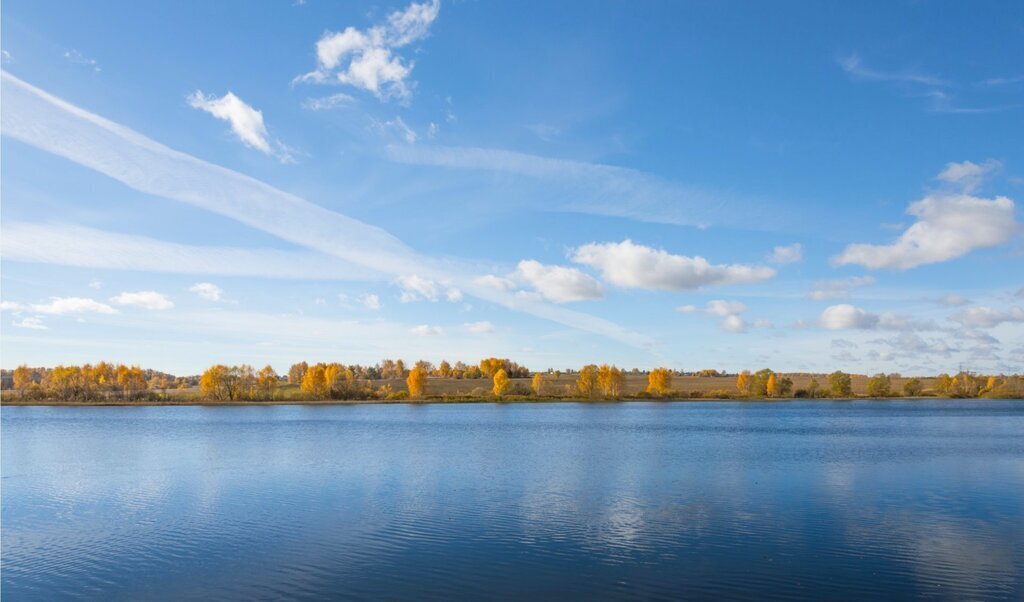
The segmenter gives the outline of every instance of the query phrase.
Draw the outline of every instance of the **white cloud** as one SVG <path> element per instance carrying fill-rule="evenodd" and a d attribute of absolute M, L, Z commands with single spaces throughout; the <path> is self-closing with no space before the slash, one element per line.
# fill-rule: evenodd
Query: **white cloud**
<path fill-rule="evenodd" d="M 410 332 L 418 336 L 440 336 L 444 334 L 442 329 L 436 326 L 432 326 L 424 324 L 413 327 Z"/>
<path fill-rule="evenodd" d="M 729 316 L 741 314 L 748 309 L 746 305 L 741 302 L 735 301 L 713 300 L 708 302 L 706 310 L 709 314 L 720 316 Z"/>
<path fill-rule="evenodd" d="M 461 302 L 464 297 L 462 291 L 457 288 L 449 288 L 446 292 L 446 297 L 448 301 L 454 303 Z"/>
<path fill-rule="evenodd" d="M 768 261 L 780 265 L 798 262 L 803 259 L 803 249 L 801 243 L 796 243 L 786 246 L 778 246 L 774 247 L 772 254 L 768 257 Z"/>
<path fill-rule="evenodd" d="M 15 62 L 12 56 L 7 50 L 0 50 L 0 62 L 6 64 Z"/>
<path fill-rule="evenodd" d="M 692 257 L 670 254 L 665 251 L 637 244 L 627 239 L 620 243 L 593 243 L 581 246 L 571 256 L 572 261 L 593 267 L 599 270 L 606 281 L 621 287 L 670 290 L 690 290 L 706 286 L 760 282 L 771 278 L 776 274 L 772 268 L 740 265 L 713 265 L 701 256 Z"/>
<path fill-rule="evenodd" d="M 379 296 L 375 294 L 365 294 L 360 297 L 360 302 L 366 309 L 371 310 L 376 310 L 380 309 L 381 305 Z"/>
<path fill-rule="evenodd" d="M 488 274 L 474 279 L 474 283 L 499 291 L 506 292 L 516 289 L 516 284 L 512 279 L 500 277 L 492 274 Z"/>
<path fill-rule="evenodd" d="M 1014 218 L 1014 202 L 1005 196 L 989 200 L 965 194 L 935 193 L 910 205 L 906 212 L 918 219 L 894 243 L 886 245 L 862 244 L 849 244 L 841 254 L 833 259 L 835 265 L 855 264 L 870 269 L 886 268 L 904 270 L 925 264 L 941 262 L 961 257 L 974 250 L 1005 244 L 1020 228 Z"/>
<path fill-rule="evenodd" d="M 965 309 L 949 318 L 967 328 L 992 328 L 1006 322 L 1024 322 L 1024 309 L 1017 307 L 1012 307 L 1005 311 L 982 306 Z"/>
<path fill-rule="evenodd" d="M 867 286 L 871 285 L 875 283 L 875 278 L 868 276 L 859 276 L 840 279 L 826 280 L 816 282 L 807 295 L 812 299 L 819 300 L 840 299 L 848 297 L 851 289 Z"/>
<path fill-rule="evenodd" d="M 94 279 L 88 283 L 88 287 L 92 289 L 98 290 L 98 289 L 102 288 L 103 284 L 101 281 L 97 280 Z"/>
<path fill-rule="evenodd" d="M 119 311 L 108 305 L 88 298 L 74 297 L 51 297 L 48 303 L 31 305 L 31 310 L 38 313 L 46 314 L 59 315 L 88 313 L 113 314 L 117 314 Z"/>
<path fill-rule="evenodd" d="M 166 310 L 174 308 L 174 303 L 163 294 L 153 291 L 140 291 L 138 292 L 123 292 L 118 295 L 111 298 L 111 302 L 120 305 L 136 306 L 151 310 Z"/>
<path fill-rule="evenodd" d="M 406 303 L 413 302 L 422 299 L 430 301 L 437 301 L 439 296 L 440 286 L 432 280 L 415 275 L 397 277 L 396 281 L 402 290 L 401 295 L 401 302 Z"/>
<path fill-rule="evenodd" d="M 480 321 L 478 322 L 468 323 L 464 324 L 465 328 L 470 332 L 476 334 L 484 334 L 493 333 L 495 329 L 494 325 L 488 321 Z"/>
<path fill-rule="evenodd" d="M 890 312 L 875 314 L 849 304 L 838 304 L 826 308 L 819 317 L 818 322 L 821 327 L 831 330 L 857 329 L 866 330 L 872 329 L 904 331 L 934 330 L 938 327 L 931 321 L 918 321 Z"/>
<path fill-rule="evenodd" d="M 8 301 L 0 301 L 0 311 L 19 311 L 25 308 L 21 303 Z"/>
<path fill-rule="evenodd" d="M 867 329 L 874 328 L 878 323 L 878 316 L 870 313 L 860 308 L 847 304 L 840 304 L 828 307 L 822 313 L 819 319 L 821 326 L 830 330 L 855 329 Z"/>
<path fill-rule="evenodd" d="M 595 299 L 603 297 L 603 290 L 600 284 L 595 279 L 575 268 L 543 264 L 535 260 L 524 260 L 519 262 L 517 268 L 512 277 L 516 280 L 528 284 L 545 299 L 557 303 L 562 303 Z"/>
<path fill-rule="evenodd" d="M 220 301 L 223 297 L 224 291 L 218 286 L 212 283 L 206 282 L 198 283 L 189 288 L 189 291 L 197 294 L 200 298 L 211 301 Z"/>
<path fill-rule="evenodd" d="M 1000 169 L 1003 165 L 998 160 L 990 159 L 979 165 L 968 160 L 961 163 L 950 162 L 937 177 L 941 181 L 958 186 L 965 192 L 971 192 L 981 185 L 991 173 Z"/>
<path fill-rule="evenodd" d="M 724 331 L 735 333 L 744 333 L 752 326 L 756 328 L 773 328 L 772 322 L 764 319 L 755 320 L 752 324 L 743 319 L 740 315 L 749 309 L 744 303 L 738 301 L 718 300 L 711 300 L 706 304 L 705 313 L 723 318 L 718 324 Z"/>
<path fill-rule="evenodd" d="M 316 44 L 317 68 L 310 73 L 297 77 L 296 81 L 345 84 L 368 91 L 383 101 L 394 97 L 404 101 L 411 96 L 411 86 L 407 81 L 412 72 L 414 64 L 395 54 L 395 50 L 425 38 L 440 9 L 440 0 L 422 3 L 412 3 L 404 10 L 394 12 L 388 16 L 386 23 L 362 31 L 350 26 L 341 32 L 326 32 Z"/>
<path fill-rule="evenodd" d="M 678 306 L 673 310 L 680 313 L 692 313 L 696 311 L 696 307 L 690 303 L 686 305 Z"/>
<path fill-rule="evenodd" d="M 70 62 L 75 64 L 84 65 L 92 68 L 96 72 L 100 72 L 101 70 L 96 59 L 85 57 L 80 51 L 73 49 L 65 51 L 64 58 Z"/>
<path fill-rule="evenodd" d="M 25 317 L 24 319 L 12 321 L 12 325 L 16 327 L 31 329 L 42 330 L 48 329 L 40 317 Z"/>
<path fill-rule="evenodd" d="M 349 107 L 355 104 L 355 98 L 347 94 L 341 93 L 337 93 L 325 97 L 307 98 L 302 105 L 305 109 L 315 111 L 321 111 Z"/>
<path fill-rule="evenodd" d="M 188 96 L 188 103 L 194 108 L 202 110 L 221 120 L 228 121 L 233 132 L 243 144 L 269 155 L 275 156 L 285 163 L 293 160 L 289 151 L 281 142 L 270 139 L 261 111 L 255 109 L 229 91 L 222 97 L 208 96 L 198 90 Z"/>

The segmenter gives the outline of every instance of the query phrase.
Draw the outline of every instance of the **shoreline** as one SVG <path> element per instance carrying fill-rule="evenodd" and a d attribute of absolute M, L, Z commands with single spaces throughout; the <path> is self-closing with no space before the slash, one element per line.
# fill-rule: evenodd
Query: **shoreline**
<path fill-rule="evenodd" d="M 489 398 L 455 399 L 393 400 L 325 400 L 209 401 L 190 400 L 186 401 L 156 400 L 126 401 L 58 401 L 52 400 L 0 401 L 0 407 L 8 406 L 69 407 L 151 407 L 161 406 L 204 407 L 297 406 L 369 405 L 409 405 L 488 404 L 501 405 L 512 404 L 552 403 L 605 404 L 632 403 L 644 402 L 648 403 L 731 402 L 754 403 L 771 403 L 801 401 L 841 402 L 864 401 L 922 401 L 976 399 L 1016 399 L 1012 398 L 963 398 L 938 396 L 903 397 L 864 397 L 833 398 L 829 397 L 811 398 L 786 397 L 782 398 L 737 398 L 733 399 L 711 398 L 667 398 L 663 399 L 645 398 L 602 399 L 556 398 L 518 399 L 501 400 Z"/>

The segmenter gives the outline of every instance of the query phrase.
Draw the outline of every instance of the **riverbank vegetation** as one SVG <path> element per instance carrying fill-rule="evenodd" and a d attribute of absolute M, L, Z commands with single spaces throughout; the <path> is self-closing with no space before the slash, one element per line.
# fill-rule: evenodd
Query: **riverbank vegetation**
<path fill-rule="evenodd" d="M 0 374 L 4 403 L 60 402 L 83 403 L 203 403 L 317 401 L 496 401 L 678 399 L 778 399 L 922 397 L 974 398 L 978 397 L 1019 398 L 1024 396 L 1024 378 L 1020 375 L 982 375 L 966 372 L 925 377 L 906 377 L 896 374 L 855 375 L 837 371 L 830 374 L 778 373 L 768 369 L 731 374 L 711 369 L 688 372 L 662 367 L 646 370 L 625 370 L 609 364 L 591 364 L 575 369 L 534 372 L 508 359 L 490 357 L 473 364 L 419 361 L 408 367 L 403 360 L 385 360 L 372 366 L 298 362 L 279 375 L 271 365 L 265 367 L 214 365 L 198 376 L 178 376 L 134 366 L 106 363 L 38 368 L 23 366 Z"/>

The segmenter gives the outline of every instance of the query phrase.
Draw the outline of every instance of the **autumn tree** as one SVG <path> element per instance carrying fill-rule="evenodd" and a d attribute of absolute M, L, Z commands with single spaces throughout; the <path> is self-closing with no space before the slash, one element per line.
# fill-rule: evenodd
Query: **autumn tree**
<path fill-rule="evenodd" d="M 14 388 L 23 394 L 34 382 L 33 371 L 24 365 L 21 365 L 16 368 L 13 373 L 13 382 Z"/>
<path fill-rule="evenodd" d="M 118 365 L 116 372 L 116 379 L 124 395 L 131 399 L 138 397 L 146 389 L 147 383 L 144 372 L 137 366 L 129 367 L 122 365 Z"/>
<path fill-rule="evenodd" d="M 840 371 L 836 371 L 829 375 L 829 384 L 832 397 L 850 397 L 852 394 L 852 381 L 850 375 Z"/>
<path fill-rule="evenodd" d="M 422 367 L 417 367 L 409 372 L 407 379 L 407 386 L 410 397 L 419 398 L 423 397 L 426 393 L 427 375 L 427 371 Z"/>
<path fill-rule="evenodd" d="M 303 361 L 292 365 L 289 370 L 288 375 L 288 382 L 291 384 L 297 384 L 301 385 L 303 379 L 309 367 L 307 362 Z"/>
<path fill-rule="evenodd" d="M 746 395 L 750 395 L 751 385 L 751 375 L 749 370 L 744 370 L 737 375 L 736 387 L 741 394 Z"/>
<path fill-rule="evenodd" d="M 314 399 L 321 399 L 326 398 L 329 392 L 329 388 L 326 378 L 326 365 L 322 363 L 318 363 L 312 366 L 309 366 L 304 375 L 300 384 L 300 391 Z"/>
<path fill-rule="evenodd" d="M 499 368 L 493 375 L 493 386 L 492 390 L 495 395 L 500 397 L 509 389 L 510 381 L 507 373 L 503 368 Z"/>
<path fill-rule="evenodd" d="M 935 389 L 939 392 L 945 394 L 949 393 L 953 385 L 952 381 L 953 379 L 947 374 L 943 373 L 937 377 L 935 385 Z"/>
<path fill-rule="evenodd" d="M 869 378 L 867 385 L 867 394 L 871 397 L 888 397 L 891 393 L 891 382 L 889 377 L 883 373 L 879 373 Z"/>
<path fill-rule="evenodd" d="M 580 369 L 576 381 L 576 390 L 579 395 L 586 398 L 593 398 L 597 389 L 598 366 L 590 364 Z"/>
<path fill-rule="evenodd" d="M 614 366 L 603 364 L 598 370 L 597 379 L 597 383 L 603 393 L 606 397 L 617 398 L 621 396 L 624 379 L 623 371 Z"/>
<path fill-rule="evenodd" d="M 912 397 L 919 396 L 923 390 L 923 386 L 921 380 L 917 378 L 911 378 L 903 384 L 903 393 L 905 396 Z"/>
<path fill-rule="evenodd" d="M 769 397 L 776 397 L 778 393 L 777 388 L 777 378 L 775 374 L 771 373 L 768 377 L 766 383 L 766 395 Z"/>
<path fill-rule="evenodd" d="M 257 375 L 257 388 L 261 396 L 265 399 L 269 399 L 273 398 L 274 392 L 278 384 L 279 377 L 271 365 L 267 365 L 261 369 Z"/>
<path fill-rule="evenodd" d="M 666 368 L 655 368 L 648 374 L 648 381 L 647 392 L 656 395 L 663 396 L 668 394 L 671 389 L 672 383 L 672 372 Z"/>
<path fill-rule="evenodd" d="M 545 379 L 542 373 L 538 372 L 533 377 L 531 383 L 531 387 L 533 391 L 536 396 L 542 396 L 546 384 Z"/>
<path fill-rule="evenodd" d="M 201 376 L 199 385 L 201 393 L 208 398 L 215 400 L 222 400 L 229 399 L 229 387 L 227 382 L 228 376 L 227 372 L 228 368 L 223 365 L 214 365 L 206 370 Z"/>
<path fill-rule="evenodd" d="M 446 360 L 442 360 L 438 367 L 437 371 L 439 376 L 443 378 L 450 378 L 452 375 L 452 369 L 450 364 Z"/>

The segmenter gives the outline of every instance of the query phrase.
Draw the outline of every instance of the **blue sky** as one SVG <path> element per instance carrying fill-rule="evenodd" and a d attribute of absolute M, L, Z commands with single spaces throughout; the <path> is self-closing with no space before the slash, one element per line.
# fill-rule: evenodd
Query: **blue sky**
<path fill-rule="evenodd" d="M 118 361 L 192 374 L 215 362 L 287 365 L 300 360 L 372 363 L 386 357 L 440 361 L 505 355 L 538 370 L 602 362 L 641 367 L 929 373 L 967 368 L 983 372 L 1019 372 L 1024 364 L 1024 258 L 1018 202 L 1024 186 L 1024 5 L 915 2 L 846 4 L 690 2 L 643 3 L 349 2 L 86 3 L 9 0 L 2 7 L 2 366 Z"/>

